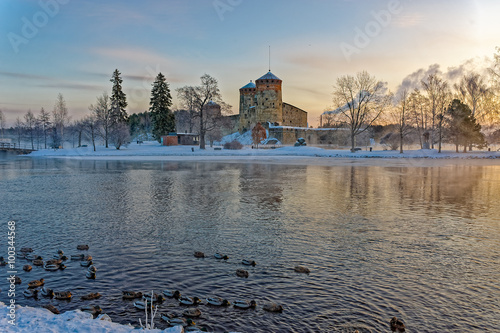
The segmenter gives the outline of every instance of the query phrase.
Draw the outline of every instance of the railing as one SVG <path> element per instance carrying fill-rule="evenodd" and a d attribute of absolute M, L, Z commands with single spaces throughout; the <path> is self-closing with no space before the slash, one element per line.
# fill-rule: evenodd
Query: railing
<path fill-rule="evenodd" d="M 36 149 L 32 149 L 32 148 L 30 144 L 26 144 L 22 145 L 15 143 L 10 143 L 0 142 L 0 150 L 9 150 L 28 151 L 33 151 Z"/>

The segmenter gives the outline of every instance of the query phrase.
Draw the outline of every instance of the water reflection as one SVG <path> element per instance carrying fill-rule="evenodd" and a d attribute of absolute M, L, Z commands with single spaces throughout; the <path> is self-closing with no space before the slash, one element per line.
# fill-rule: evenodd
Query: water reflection
<path fill-rule="evenodd" d="M 74 290 L 75 296 L 97 290 L 104 294 L 99 304 L 116 321 L 127 323 L 140 317 L 129 302 L 121 300 L 121 290 L 179 289 L 187 295 L 255 299 L 260 303 L 274 301 L 285 304 L 285 313 L 271 316 L 260 308 L 254 311 L 219 310 L 201 305 L 204 315 L 200 323 L 215 331 L 248 331 L 268 327 L 272 331 L 314 332 L 345 331 L 379 332 L 387 330 L 387 321 L 394 315 L 405 319 L 409 327 L 416 331 L 455 331 L 494 330 L 498 326 L 498 265 L 500 258 L 500 231 L 498 199 L 500 186 L 500 167 L 494 166 L 399 167 L 389 166 L 294 166 L 252 163 L 247 164 L 101 161 L 20 158 L 0 163 L 0 202 L 4 203 L 0 215 L 2 221 L 17 220 L 19 246 L 32 246 L 44 256 L 51 256 L 59 247 L 71 254 L 78 243 L 89 243 L 98 269 L 98 278 L 92 282 L 82 278 L 82 268 L 72 262 L 64 272 L 48 273 L 39 268 L 19 273 L 24 282 L 44 277 L 51 286 Z M 63 311 L 78 308 L 83 304 L 78 297 L 68 303 L 45 300 L 34 301 L 19 297 L 19 304 L 38 305 L 51 302 Z M 257 260 L 258 266 L 249 269 L 250 277 L 245 280 L 234 275 L 242 258 Z M 191 253 L 200 250 L 210 256 L 216 252 L 228 253 L 231 259 L 223 262 L 211 258 L 195 259 Z M 310 267 L 311 275 L 295 274 L 291 268 L 298 264 Z M 169 301 L 164 306 L 176 311 L 177 304 Z M 0 300 L 6 302 L 6 293 L 0 293 Z M 5 271 L 0 271 L 1 281 L 5 281 Z M 0 246 L 5 254 L 3 241 Z"/>

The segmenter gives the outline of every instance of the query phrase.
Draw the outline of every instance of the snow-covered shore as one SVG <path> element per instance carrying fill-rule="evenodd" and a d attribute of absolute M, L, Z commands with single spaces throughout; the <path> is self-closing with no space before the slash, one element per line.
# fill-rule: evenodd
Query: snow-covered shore
<path fill-rule="evenodd" d="M 56 150 L 48 149 L 33 152 L 26 156 L 33 157 L 51 157 L 81 159 L 128 160 L 135 161 L 213 161 L 236 162 L 249 161 L 271 163 L 326 165 L 334 165 L 343 164 L 347 160 L 360 162 L 367 165 L 377 165 L 386 164 L 391 160 L 406 164 L 423 164 L 420 162 L 430 160 L 435 161 L 439 160 L 451 162 L 479 160 L 486 161 L 490 164 L 500 164 L 500 152 L 475 151 L 464 153 L 457 153 L 450 151 L 439 153 L 435 149 L 421 150 L 408 150 L 401 154 L 397 151 L 385 151 L 381 150 L 367 151 L 359 151 L 352 153 L 348 150 L 336 150 L 313 147 L 294 147 L 286 146 L 273 149 L 253 149 L 247 146 L 240 150 L 228 150 L 217 147 L 207 147 L 204 151 L 195 146 L 163 146 L 156 142 L 146 142 L 142 144 L 133 143 L 119 150 L 99 146 L 95 152 L 92 147 L 68 148 Z"/>
<path fill-rule="evenodd" d="M 111 322 L 104 320 L 94 319 L 90 313 L 83 312 L 79 310 L 65 312 L 58 315 L 52 314 L 49 310 L 42 308 L 24 307 L 16 305 L 15 311 L 11 311 L 4 303 L 0 302 L 0 331 L 5 332 L 38 332 L 51 333 L 68 332 L 81 333 L 85 332 L 100 333 L 128 333 L 137 331 L 134 327 Z M 182 327 L 178 326 L 162 330 L 156 329 L 148 331 L 150 332 L 177 333 L 183 333 Z M 10 322 L 11 318 L 9 314 L 15 313 L 15 321 Z"/>

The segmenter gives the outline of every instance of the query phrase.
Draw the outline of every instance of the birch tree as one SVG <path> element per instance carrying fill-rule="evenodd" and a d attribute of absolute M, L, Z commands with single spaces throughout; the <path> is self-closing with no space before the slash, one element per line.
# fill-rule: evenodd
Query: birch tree
<path fill-rule="evenodd" d="M 353 76 L 348 75 L 338 78 L 334 86 L 333 97 L 334 104 L 338 109 L 338 113 L 350 129 L 351 147 L 351 152 L 355 152 L 356 136 L 365 131 L 376 121 L 390 102 L 390 97 L 387 93 L 386 85 L 374 77 L 369 75 L 366 71 L 362 71 Z"/>
<path fill-rule="evenodd" d="M 53 110 L 53 122 L 55 133 L 54 137 L 56 142 L 54 142 L 55 145 L 63 147 L 64 141 L 64 126 L 68 123 L 69 119 L 66 103 L 61 93 L 59 93 Z"/>

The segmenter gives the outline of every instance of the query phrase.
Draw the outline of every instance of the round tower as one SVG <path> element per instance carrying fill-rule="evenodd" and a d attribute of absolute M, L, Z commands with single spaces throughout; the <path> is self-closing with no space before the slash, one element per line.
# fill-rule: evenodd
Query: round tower
<path fill-rule="evenodd" d="M 256 122 L 256 100 L 255 96 L 256 92 L 256 85 L 251 81 L 247 84 L 239 89 L 240 93 L 240 98 L 239 113 L 240 117 L 239 122 L 239 126 L 238 130 L 241 133 L 247 130 L 251 129 Z"/>
<path fill-rule="evenodd" d="M 267 122 L 270 122 L 274 124 L 282 125 L 283 118 L 282 105 L 282 80 L 280 79 L 269 71 L 269 72 L 256 80 L 256 105 L 257 117 L 256 122 L 260 122 L 263 124 Z"/>

